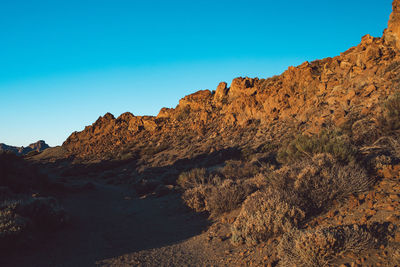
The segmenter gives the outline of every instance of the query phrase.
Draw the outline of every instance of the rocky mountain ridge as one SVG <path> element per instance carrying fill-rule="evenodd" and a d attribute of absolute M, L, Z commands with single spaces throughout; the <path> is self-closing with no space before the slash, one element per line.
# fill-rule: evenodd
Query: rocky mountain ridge
<path fill-rule="evenodd" d="M 381 103 L 399 86 L 400 58 L 398 37 L 400 36 L 399 1 L 393 1 L 393 13 L 382 38 L 377 38 L 367 35 L 363 37 L 360 44 L 335 57 L 304 63 L 296 67 L 290 67 L 281 75 L 266 79 L 252 78 L 235 78 L 229 87 L 226 82 L 220 83 L 215 91 L 203 90 L 184 97 L 175 108 L 163 108 L 156 117 L 148 116 L 136 116 L 127 112 L 117 118 L 108 113 L 80 132 L 75 132 L 64 142 L 63 147 L 69 154 L 79 158 L 95 158 L 114 157 L 123 150 L 128 150 L 136 145 L 162 147 L 178 143 L 183 138 L 190 138 L 192 143 L 200 143 L 204 153 L 216 149 L 204 143 L 210 138 L 220 139 L 212 143 L 225 148 L 231 146 L 229 139 L 236 133 L 245 132 L 256 126 L 257 130 L 251 136 L 236 138 L 235 145 L 246 146 L 256 138 L 257 133 L 263 133 L 262 139 L 268 136 L 276 141 L 289 133 L 300 132 L 311 134 L 317 133 L 323 128 L 329 126 L 344 127 L 349 121 L 353 125 L 367 125 L 374 128 L 381 113 Z"/>
<path fill-rule="evenodd" d="M 0 152 L 3 151 L 7 151 L 12 152 L 18 155 L 26 155 L 31 152 L 33 151 L 37 152 L 41 152 L 46 149 L 50 147 L 49 146 L 45 141 L 41 140 L 37 141 L 38 142 L 33 143 L 26 147 L 19 147 L 11 146 L 1 143 L 0 144 Z"/>

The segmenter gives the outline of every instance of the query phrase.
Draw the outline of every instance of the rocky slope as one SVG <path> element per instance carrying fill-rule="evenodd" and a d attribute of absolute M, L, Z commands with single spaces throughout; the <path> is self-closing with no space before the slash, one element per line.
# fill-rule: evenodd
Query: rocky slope
<path fill-rule="evenodd" d="M 19 147 L 11 146 L 1 143 L 0 144 L 0 152 L 7 151 L 12 152 L 18 155 L 25 155 L 33 151 L 37 152 L 41 152 L 49 147 L 44 140 L 40 140 L 34 143 L 33 143 L 26 147 Z"/>
<path fill-rule="evenodd" d="M 178 146 L 182 139 L 190 137 L 190 144 L 197 144 L 202 153 L 225 148 L 231 146 L 230 139 L 235 136 L 234 145 L 245 146 L 257 139 L 257 133 L 263 132 L 262 138 L 270 138 L 277 141 L 284 135 L 295 132 L 317 133 L 324 127 L 331 126 L 360 125 L 353 122 L 362 121 L 373 127 L 381 112 L 381 103 L 399 87 L 400 58 L 399 43 L 400 29 L 399 1 L 393 1 L 394 11 L 390 19 L 389 25 L 382 38 L 375 38 L 369 35 L 363 37 L 360 44 L 335 57 L 304 63 L 296 67 L 290 67 L 281 75 L 266 79 L 252 78 L 235 78 L 229 86 L 224 82 L 220 83 L 215 91 L 202 90 L 182 98 L 176 108 L 163 108 L 156 117 L 146 116 L 136 116 L 127 112 L 117 118 L 108 113 L 80 132 L 75 132 L 64 142 L 63 147 L 71 155 L 81 158 L 100 158 L 115 157 L 123 151 L 138 151 L 138 145 L 160 147 L 167 149 L 172 146 Z M 250 131 L 254 127 L 258 128 L 253 134 L 241 136 L 240 132 Z M 190 156 L 180 152 L 177 159 Z M 206 144 L 211 137 L 215 139 L 212 144 Z"/>

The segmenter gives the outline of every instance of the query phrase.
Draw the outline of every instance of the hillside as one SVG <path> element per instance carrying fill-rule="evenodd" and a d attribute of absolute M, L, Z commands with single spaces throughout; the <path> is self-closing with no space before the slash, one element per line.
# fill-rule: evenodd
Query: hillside
<path fill-rule="evenodd" d="M 187 154 L 181 151 L 171 156 L 177 159 L 187 158 L 196 153 L 207 153 L 211 150 L 220 150 L 235 146 L 250 146 L 268 141 L 277 142 L 286 135 L 296 133 L 305 133 L 314 134 L 327 127 L 341 127 L 347 125 L 366 125 L 361 121 L 366 121 L 374 127 L 373 121 L 382 114 L 381 103 L 399 87 L 400 57 L 394 39 L 397 20 L 394 14 L 383 38 L 375 38 L 368 35 L 363 37 L 361 43 L 338 56 L 312 62 L 306 62 L 297 67 L 291 67 L 281 75 L 266 79 L 250 78 L 235 78 L 229 88 L 225 82 L 220 83 L 215 91 L 202 90 L 182 98 L 176 108 L 163 108 L 156 117 L 146 116 L 136 116 L 127 112 L 116 118 L 108 113 L 80 132 L 74 132 L 62 145 L 71 155 L 81 158 L 115 158 L 122 153 L 137 152 L 142 147 L 160 147 L 164 150 L 171 150 L 178 147 L 185 138 L 194 148 Z M 239 132 L 248 132 L 255 128 L 256 132 L 242 136 Z M 353 129 L 351 135 L 355 138 L 360 129 Z"/>
<path fill-rule="evenodd" d="M 162 108 L 157 116 L 135 116 L 128 112 L 116 118 L 109 112 L 80 132 L 73 132 L 62 146 L 48 149 L 28 159 L 30 163 L 40 168 L 49 177 L 51 188 L 71 217 L 71 227 L 50 236 L 49 240 L 22 258 L 15 253 L 1 259 L 6 266 L 23 266 L 34 261 L 39 266 L 308 266 L 400 266 L 400 0 L 394 0 L 392 13 L 382 37 L 363 36 L 360 43 L 337 56 L 290 67 L 281 75 L 268 78 L 236 78 L 231 83 L 221 82 L 214 91 L 203 90 L 184 97 L 175 108 Z"/>
<path fill-rule="evenodd" d="M 1 143 L 0 144 L 0 152 L 10 152 L 14 153 L 18 155 L 26 155 L 31 152 L 41 152 L 49 147 L 44 140 L 40 140 L 34 143 L 33 143 L 26 147 L 19 147 L 11 146 Z"/>

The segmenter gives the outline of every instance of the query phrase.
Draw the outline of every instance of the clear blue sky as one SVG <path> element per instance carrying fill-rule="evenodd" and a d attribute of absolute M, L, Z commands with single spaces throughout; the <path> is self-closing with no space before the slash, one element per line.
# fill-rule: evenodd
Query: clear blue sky
<path fill-rule="evenodd" d="M 334 56 L 359 43 L 363 35 L 381 36 L 391 11 L 391 0 L 305 0 L 301 1 L 251 0 L 242 1 L 226 0 L 179 1 L 143 0 L 70 0 L 66 1 L 42 0 L 1 0 L 0 5 L 0 143 L 23 146 L 42 138 L 52 146 L 59 145 L 74 131 L 79 131 L 96 120 L 101 115 L 110 112 L 117 116 L 128 110 L 136 115 L 156 115 L 161 107 L 175 107 L 181 97 L 201 89 L 215 89 L 220 80 L 229 82 L 235 77 L 244 76 L 265 78 L 282 72 L 289 66 L 330 56 Z"/>

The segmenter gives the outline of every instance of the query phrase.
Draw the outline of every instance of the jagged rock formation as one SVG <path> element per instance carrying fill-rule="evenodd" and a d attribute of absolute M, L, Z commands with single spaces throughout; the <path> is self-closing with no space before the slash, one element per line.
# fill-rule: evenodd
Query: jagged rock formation
<path fill-rule="evenodd" d="M 393 7 L 393 11 L 390 17 L 387 30 L 385 30 L 384 37 L 385 41 L 392 44 L 393 45 L 399 49 L 400 49 L 400 1 L 398 0 L 394 0 L 392 5 Z"/>
<path fill-rule="evenodd" d="M 290 67 L 283 74 L 268 79 L 248 78 L 235 78 L 229 88 L 225 82 L 219 84 L 216 91 L 203 90 L 187 96 L 180 100 L 176 108 L 162 108 L 157 117 L 145 116 L 135 116 L 127 112 L 116 118 L 108 113 L 80 132 L 75 132 L 64 142 L 63 147 L 72 155 L 83 158 L 88 157 L 99 157 L 107 153 L 116 154 L 125 149 L 133 147 L 139 143 L 158 146 L 165 143 L 178 146 L 178 141 L 189 136 L 194 143 L 202 143 L 200 150 L 206 152 L 218 145 L 227 148 L 233 141 L 237 145 L 245 145 L 254 141 L 257 137 L 265 139 L 267 135 L 279 141 L 280 136 L 293 131 L 315 133 L 330 125 L 341 126 L 347 122 L 365 119 L 372 120 L 380 115 L 382 101 L 399 86 L 400 62 L 399 42 L 400 34 L 400 0 L 394 0 L 393 5 L 393 13 L 390 18 L 389 25 L 382 38 L 377 38 L 367 35 L 362 38 L 361 43 L 338 56 L 304 63 L 296 67 Z M 239 134 L 231 141 L 236 132 L 248 132 L 244 135 Z M 213 143 L 208 142 L 210 138 L 214 138 Z M 258 130 L 253 131 L 255 123 Z M 188 156 L 183 153 L 179 157 Z"/>
<path fill-rule="evenodd" d="M 25 155 L 32 151 L 41 152 L 49 147 L 44 140 L 40 140 L 34 143 L 33 143 L 26 147 L 19 147 L 11 146 L 1 143 L 0 144 L 0 152 L 5 151 L 13 152 L 14 153 L 18 155 Z"/>

